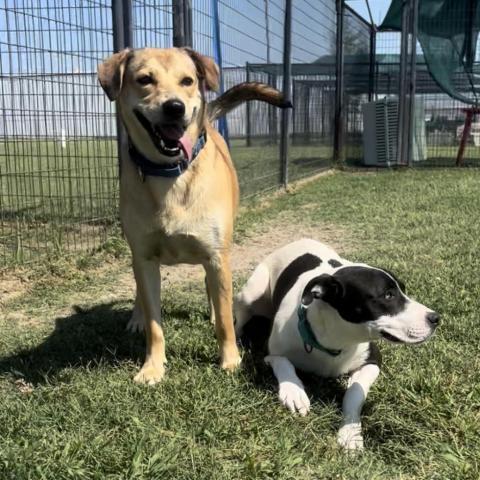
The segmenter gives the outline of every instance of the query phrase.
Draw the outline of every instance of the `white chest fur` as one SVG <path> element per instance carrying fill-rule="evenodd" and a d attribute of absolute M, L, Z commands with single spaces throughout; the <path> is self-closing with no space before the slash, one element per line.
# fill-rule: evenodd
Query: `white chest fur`
<path fill-rule="evenodd" d="M 297 308 L 301 299 L 301 292 L 306 279 L 325 267 L 322 267 L 301 276 L 298 282 L 287 294 L 284 298 L 276 315 L 269 340 L 269 354 L 287 357 L 293 365 L 301 370 L 308 371 L 324 377 L 335 377 L 355 370 L 363 365 L 368 358 L 370 349 L 369 342 L 351 343 L 344 345 L 327 345 L 331 348 L 342 350 L 338 357 L 314 348 L 307 350 L 298 328 L 298 319 Z M 317 340 L 322 344 L 322 337 L 317 335 Z"/>
<path fill-rule="evenodd" d="M 283 356 L 289 359 L 295 367 L 301 370 L 311 372 L 323 377 L 336 377 L 355 370 L 364 364 L 369 355 L 369 343 L 362 343 L 343 349 L 339 356 L 334 356 L 314 348 L 307 350 L 298 330 L 298 320 L 296 315 L 291 315 L 286 322 L 275 321 L 269 340 L 269 353 L 272 355 L 278 355 Z"/>
<path fill-rule="evenodd" d="M 162 264 L 193 263 L 202 263 L 213 255 L 220 245 L 222 237 L 220 213 L 214 209 L 206 209 L 202 201 L 206 192 L 201 191 L 200 186 L 192 185 L 190 174 L 188 171 L 179 177 L 171 179 L 167 178 L 148 177 L 143 180 L 136 171 L 128 167 L 129 171 L 122 175 L 120 205 L 120 216 L 127 239 L 136 252 L 141 252 L 145 256 L 156 256 Z"/>

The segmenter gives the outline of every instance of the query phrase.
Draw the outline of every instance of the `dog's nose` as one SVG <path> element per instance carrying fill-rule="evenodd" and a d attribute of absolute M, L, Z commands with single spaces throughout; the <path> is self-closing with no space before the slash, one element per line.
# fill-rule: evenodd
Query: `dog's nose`
<path fill-rule="evenodd" d="M 185 113 L 185 105 L 182 101 L 175 99 L 166 101 L 163 105 L 163 111 L 165 115 L 171 119 L 180 119 Z"/>
<path fill-rule="evenodd" d="M 429 312 L 426 317 L 428 321 L 432 326 L 436 326 L 439 324 L 440 320 L 440 315 L 435 312 Z"/>

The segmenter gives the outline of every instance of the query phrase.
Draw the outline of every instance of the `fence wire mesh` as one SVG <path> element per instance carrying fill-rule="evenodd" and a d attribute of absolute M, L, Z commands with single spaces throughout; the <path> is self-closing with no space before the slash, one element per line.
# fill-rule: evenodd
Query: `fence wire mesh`
<path fill-rule="evenodd" d="M 5 0 L 0 9 L 0 262 L 26 261 L 43 253 L 82 250 L 95 247 L 105 238 L 107 227 L 116 217 L 117 179 L 116 143 L 112 141 L 113 111 L 98 87 L 95 73 L 97 63 L 112 51 L 112 34 L 110 4 L 102 1 L 84 1 L 78 4 L 56 0 Z"/>
<path fill-rule="evenodd" d="M 173 46 L 172 2 L 169 0 L 158 1 L 132 0 L 132 18 L 133 48 L 153 47 L 162 48 L 168 48 Z"/>
<path fill-rule="evenodd" d="M 97 64 L 113 52 L 114 42 L 113 0 L 85 0 L 76 4 L 65 0 L 2 0 L 0 11 L 0 265 L 29 261 L 41 256 L 89 250 L 102 244 L 113 226 L 117 225 L 118 180 L 117 126 L 114 105 L 110 103 L 98 85 L 96 74 Z M 293 111 L 289 134 L 290 142 L 289 170 L 291 179 L 307 176 L 329 165 L 332 154 L 335 33 L 335 9 L 332 1 L 298 0 L 293 5 L 292 39 L 293 93 L 297 106 Z M 217 3 L 224 90 L 243 81 L 262 81 L 281 89 L 283 80 L 282 57 L 283 52 L 285 0 L 191 0 L 191 6 L 193 47 L 202 53 L 216 57 L 213 6 Z M 269 105 L 252 102 L 237 109 L 228 118 L 229 140 L 233 158 L 238 170 L 243 198 L 280 186 L 281 166 L 279 148 L 281 129 L 281 114 Z M 123 2 L 123 8 L 131 8 L 131 35 L 133 47 L 171 47 L 174 39 L 173 0 L 153 1 L 131 0 Z"/>
<path fill-rule="evenodd" d="M 334 3 L 328 0 L 315 1 L 299 0 L 293 3 L 292 28 L 292 92 L 294 106 L 289 134 L 290 141 L 288 167 L 290 180 L 302 178 L 331 165 L 333 143 L 333 95 L 335 68 L 334 62 L 336 21 Z M 282 57 L 283 51 L 285 6 L 282 0 L 247 1 L 231 0 L 219 0 L 218 5 L 224 86 L 225 90 L 243 81 L 255 81 L 267 83 L 281 90 L 283 79 Z M 228 129 L 232 156 L 237 168 L 243 198 L 279 186 L 281 181 L 281 168 L 279 148 L 281 130 L 280 113 L 276 108 L 257 102 L 253 102 L 240 107 L 228 115 Z M 214 56 L 212 1 L 207 0 L 193 0 L 192 5 L 193 10 L 194 48 Z M 318 60 L 328 57 L 328 67 L 321 66 Z"/>
<path fill-rule="evenodd" d="M 362 18 L 353 10 L 345 5 L 343 20 L 344 80 L 344 106 L 345 116 L 344 120 L 345 136 L 345 159 L 348 164 L 356 164 L 362 161 L 364 156 L 363 143 L 363 118 L 362 105 L 371 99 L 373 90 L 372 69 L 374 58 L 372 39 L 372 26 Z"/>
<path fill-rule="evenodd" d="M 281 78 L 269 74 L 268 69 L 280 64 L 282 58 L 283 44 L 284 1 L 279 0 L 270 0 L 266 2 L 230 0 L 218 0 L 219 37 L 221 46 L 224 90 L 244 81 L 260 81 L 281 88 Z M 277 137 L 279 130 L 279 116 L 273 107 L 255 102 L 241 106 L 228 115 L 227 119 L 231 153 L 237 170 L 243 198 L 276 187 L 280 184 L 281 167 Z M 192 4 L 193 14 L 193 45 L 195 49 L 215 57 L 214 21 L 213 2 L 206 0 L 194 0 Z"/>
<path fill-rule="evenodd" d="M 285 21 L 285 0 L 85 0 L 76 3 L 65 0 L 0 0 L 0 178 L 0 265 L 28 261 L 43 255 L 83 251 L 98 247 L 117 224 L 118 184 L 117 124 L 114 106 L 107 99 L 97 82 L 96 73 L 97 64 L 112 53 L 115 42 L 112 2 L 130 9 L 132 47 L 170 47 L 179 36 L 174 11 L 181 3 L 191 14 L 191 27 L 183 38 L 192 38 L 192 47 L 221 61 L 224 90 L 243 81 L 260 81 L 282 89 L 284 71 L 283 60 Z M 296 0 L 292 3 L 291 56 L 291 93 L 294 106 L 289 127 L 288 178 L 293 180 L 311 175 L 331 165 L 333 151 L 336 75 L 336 8 L 333 0 Z M 401 44 L 400 33 L 380 32 L 344 4 L 343 19 L 344 151 L 347 165 L 367 165 L 365 105 L 385 99 L 399 105 Z M 251 102 L 236 109 L 227 118 L 228 135 L 232 156 L 238 171 L 243 198 L 278 187 L 283 180 L 279 146 L 282 135 L 281 113 L 276 109 L 263 103 Z M 465 105 L 443 93 L 431 77 L 418 44 L 416 62 L 416 105 L 414 119 L 414 166 L 454 166 L 465 120 Z M 480 165 L 480 123 L 475 112 L 466 147 L 464 165 Z M 477 54 L 474 70 L 479 71 L 480 60 Z"/>
<path fill-rule="evenodd" d="M 292 117 L 292 142 L 289 153 L 289 179 L 294 180 L 306 177 L 330 166 L 333 153 L 333 143 L 335 71 L 336 35 L 336 16 L 335 3 L 327 0 L 299 0 L 294 3 L 292 29 L 292 102 L 294 106 Z"/>

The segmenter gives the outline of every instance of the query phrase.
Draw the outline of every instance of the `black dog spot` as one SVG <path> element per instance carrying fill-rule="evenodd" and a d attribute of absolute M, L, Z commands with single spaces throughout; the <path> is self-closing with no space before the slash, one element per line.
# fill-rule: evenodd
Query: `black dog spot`
<path fill-rule="evenodd" d="M 333 274 L 333 278 L 337 280 L 342 286 L 342 295 L 334 296 L 324 300 L 337 310 L 344 320 L 354 323 L 359 323 L 376 320 L 384 315 L 395 316 L 404 310 L 407 302 L 396 280 L 389 274 L 382 270 L 374 268 L 360 266 L 344 267 Z"/>
<path fill-rule="evenodd" d="M 276 312 L 282 300 L 295 283 L 300 275 L 319 266 L 323 262 L 318 256 L 308 253 L 302 255 L 291 262 L 281 273 L 275 286 L 272 299 L 274 310 Z"/>
<path fill-rule="evenodd" d="M 333 267 L 333 268 L 337 268 L 342 266 L 342 263 L 335 259 L 329 259 L 328 261 L 329 265 Z"/>

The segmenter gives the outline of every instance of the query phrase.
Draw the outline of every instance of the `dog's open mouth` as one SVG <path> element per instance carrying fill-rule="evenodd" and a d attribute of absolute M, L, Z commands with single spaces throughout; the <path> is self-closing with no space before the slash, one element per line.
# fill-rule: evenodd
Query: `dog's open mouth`
<path fill-rule="evenodd" d="M 408 341 L 402 340 L 395 336 L 381 329 L 380 333 L 383 338 L 388 341 L 393 343 L 412 344 L 417 344 L 422 343 L 427 339 L 417 339 L 419 340 Z"/>
<path fill-rule="evenodd" d="M 394 343 L 403 343 L 403 341 L 393 335 L 390 334 L 382 330 L 380 333 L 384 339 Z"/>
<path fill-rule="evenodd" d="M 192 151 L 191 142 L 185 133 L 185 128 L 177 124 L 167 124 L 155 125 L 150 122 L 139 110 L 135 109 L 134 112 L 137 118 L 145 130 L 146 130 L 155 146 L 164 156 L 173 157 L 179 156 L 183 152 L 185 159 L 190 160 Z"/>

